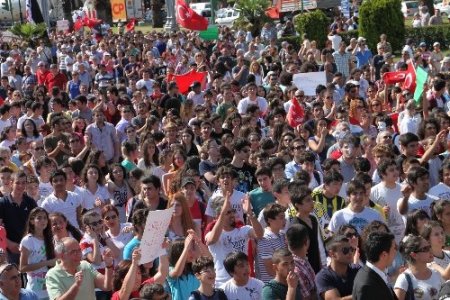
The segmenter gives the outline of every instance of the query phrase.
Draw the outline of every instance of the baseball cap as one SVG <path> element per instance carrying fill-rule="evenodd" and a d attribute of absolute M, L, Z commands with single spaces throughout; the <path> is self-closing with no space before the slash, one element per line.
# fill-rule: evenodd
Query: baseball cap
<path fill-rule="evenodd" d="M 419 45 L 419 47 L 425 47 L 426 45 L 426 43 L 425 42 L 421 42 Z"/>

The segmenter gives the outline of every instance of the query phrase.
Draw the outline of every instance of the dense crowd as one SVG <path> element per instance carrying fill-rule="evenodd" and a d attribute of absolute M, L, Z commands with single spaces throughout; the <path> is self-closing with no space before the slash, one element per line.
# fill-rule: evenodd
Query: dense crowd
<path fill-rule="evenodd" d="M 340 20 L 336 19 L 323 49 L 305 35 L 300 46 L 277 41 L 277 31 L 267 23 L 258 37 L 247 31 L 221 28 L 218 41 L 204 41 L 194 32 L 107 33 L 99 41 L 83 33 L 50 34 L 50 44 L 42 40 L 32 47 L 24 42 L 3 43 L 0 48 L 0 224 L 0 235 L 6 234 L 5 250 L 0 248 L 0 299 L 172 299 L 176 300 L 219 299 L 239 300 L 308 299 L 437 299 L 449 290 L 444 282 L 450 278 L 450 164 L 449 155 L 450 101 L 447 86 L 450 58 L 443 55 L 437 42 L 432 45 L 407 40 L 399 58 L 394 61 L 388 36 L 382 34 L 373 55 L 363 36 L 346 43 L 338 36 Z M 140 265 L 142 255 L 140 245 L 149 211 L 163 210 L 172 206 L 174 210 L 158 260 Z M 385 72 L 406 70 L 409 63 L 422 68 L 430 75 L 418 102 L 413 99 L 413 91 L 383 81 Z M 293 84 L 294 74 L 325 71 L 327 81 L 317 86 L 314 95 L 307 95 L 300 84 Z M 206 72 L 203 81 L 193 81 L 186 93 L 181 93 L 175 78 L 191 71 Z"/>

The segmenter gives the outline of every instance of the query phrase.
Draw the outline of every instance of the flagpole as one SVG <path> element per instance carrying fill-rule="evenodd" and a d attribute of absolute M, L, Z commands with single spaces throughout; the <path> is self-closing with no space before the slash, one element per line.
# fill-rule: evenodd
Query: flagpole
<path fill-rule="evenodd" d="M 178 25 L 176 20 L 175 1 L 173 0 L 166 0 L 167 13 L 166 22 L 164 26 L 164 29 L 167 31 L 174 31 L 178 30 Z"/>

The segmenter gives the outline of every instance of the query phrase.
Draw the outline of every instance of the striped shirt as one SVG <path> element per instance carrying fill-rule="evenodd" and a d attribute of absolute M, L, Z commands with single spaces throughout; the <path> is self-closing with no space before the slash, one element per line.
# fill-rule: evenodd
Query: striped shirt
<path fill-rule="evenodd" d="M 264 264 L 264 259 L 271 259 L 276 249 L 284 248 L 286 247 L 285 240 L 285 233 L 281 232 L 277 234 L 272 232 L 269 228 L 266 228 L 262 239 L 258 241 L 257 248 L 257 252 L 258 254 L 256 258 L 256 270 L 257 278 L 266 283 L 273 279 L 273 276 L 269 275 Z"/>

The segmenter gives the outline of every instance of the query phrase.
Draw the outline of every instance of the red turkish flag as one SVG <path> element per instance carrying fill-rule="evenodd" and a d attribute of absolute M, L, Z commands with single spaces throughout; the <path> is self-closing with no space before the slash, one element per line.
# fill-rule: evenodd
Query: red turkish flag
<path fill-rule="evenodd" d="M 206 30 L 208 26 L 208 19 L 198 14 L 193 10 L 182 0 L 176 0 L 176 16 L 178 24 L 186 29 L 202 31 Z"/>
<path fill-rule="evenodd" d="M 174 75 L 174 81 L 176 82 L 180 92 L 183 94 L 187 94 L 189 92 L 189 88 L 191 84 L 195 81 L 198 81 L 202 83 L 202 89 L 204 89 L 204 85 L 206 81 L 206 72 L 198 72 L 194 70 L 193 70 L 189 72 L 181 75 Z"/>
<path fill-rule="evenodd" d="M 126 31 L 129 32 L 134 30 L 135 26 L 136 20 L 135 18 L 131 18 L 127 24 L 126 27 Z"/>
<path fill-rule="evenodd" d="M 278 7 L 273 6 L 273 7 L 268 8 L 265 12 L 265 13 L 269 18 L 274 19 L 279 19 L 280 16 Z"/>
<path fill-rule="evenodd" d="M 403 90 L 407 90 L 411 93 L 414 94 L 416 86 L 416 72 L 414 66 L 412 62 L 408 62 L 408 67 L 405 73 L 405 79 L 403 83 L 402 88 Z"/>

